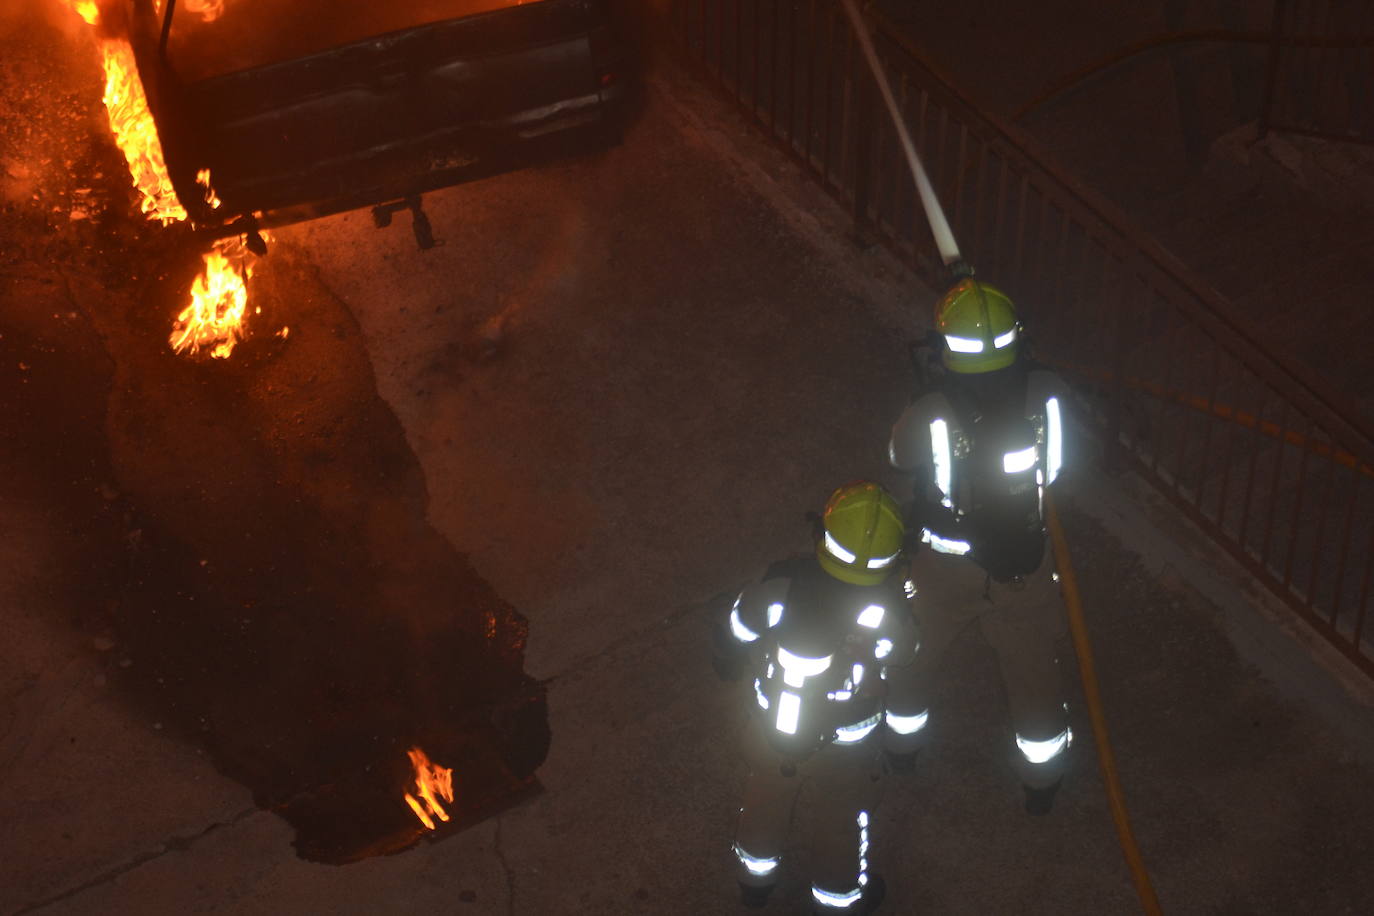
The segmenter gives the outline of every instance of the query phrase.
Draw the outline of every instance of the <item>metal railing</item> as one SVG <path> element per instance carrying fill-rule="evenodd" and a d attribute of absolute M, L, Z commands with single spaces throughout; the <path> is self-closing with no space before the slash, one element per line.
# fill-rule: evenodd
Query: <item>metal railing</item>
<path fill-rule="evenodd" d="M 1374 143 L 1374 0 L 1275 0 L 1266 85 L 1260 122 L 1260 134 L 1272 129 L 1338 140 Z"/>
<path fill-rule="evenodd" d="M 1374 562 L 1374 433 L 1312 374 L 1260 344 L 1234 309 L 1108 203 L 1053 167 L 1025 135 L 980 113 L 879 15 L 874 14 L 876 43 L 933 183 L 945 205 L 964 254 L 984 278 L 1009 291 L 1035 339 L 1037 354 L 1073 380 L 1086 416 L 1101 428 L 1114 460 L 1129 462 L 1262 582 L 1367 673 L 1374 677 L 1374 641 L 1366 635 Z M 915 190 L 843 14 L 833 0 L 673 0 L 669 22 L 685 55 L 852 213 L 858 230 L 882 241 L 920 276 L 940 288 L 948 282 L 916 200 Z"/>

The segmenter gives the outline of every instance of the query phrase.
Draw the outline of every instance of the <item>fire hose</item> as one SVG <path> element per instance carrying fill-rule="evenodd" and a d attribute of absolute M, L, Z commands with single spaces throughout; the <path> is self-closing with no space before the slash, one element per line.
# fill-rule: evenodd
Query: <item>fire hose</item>
<path fill-rule="evenodd" d="M 1119 842 L 1143 909 L 1149 916 L 1156 916 L 1162 912 L 1132 830 L 1118 777 L 1114 754 L 1108 736 L 1094 659 L 1070 554 L 1051 491 L 1045 491 L 1046 522 L 1051 537 L 1060 587 L 1067 613 L 1074 647 L 1079 660 L 1080 677 L 1085 695 L 1085 703 L 1092 727 L 1099 765 Z"/>
<path fill-rule="evenodd" d="M 1162 912 L 1132 830 L 1120 785 L 1113 751 L 1109 741 L 1092 650 L 1070 554 L 1051 493 L 1047 489 L 1045 495 L 1046 522 L 1052 541 L 1061 590 L 1065 604 L 1096 748 L 1098 760 L 1119 842 L 1143 909 L 1150 916 L 1157 916 Z M 959 277 L 972 273 L 965 264 L 939 201 L 930 183 L 884 70 L 876 53 L 869 30 L 854 0 L 840 0 L 851 22 L 853 30 L 891 118 L 916 186 L 920 200 L 942 261 Z"/>

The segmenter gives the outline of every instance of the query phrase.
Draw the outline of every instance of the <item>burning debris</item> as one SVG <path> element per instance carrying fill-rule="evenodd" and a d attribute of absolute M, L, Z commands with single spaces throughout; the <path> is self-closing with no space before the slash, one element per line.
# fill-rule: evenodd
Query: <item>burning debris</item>
<path fill-rule="evenodd" d="M 102 34 L 99 44 L 106 79 L 103 100 L 114 137 L 127 162 L 134 185 L 142 196 L 140 210 L 150 219 L 168 225 L 187 220 L 189 214 L 178 198 L 170 177 L 155 122 L 144 91 L 131 44 L 126 38 Z M 193 283 L 190 303 L 177 317 L 169 342 L 175 352 L 193 356 L 207 350 L 212 358 L 229 358 L 234 346 L 246 336 L 247 286 L 256 256 L 249 251 L 241 238 L 217 240 L 204 256 L 205 270 Z M 64 0 L 89 25 L 101 27 L 101 9 L 95 0 Z M 215 20 L 223 11 L 223 0 L 186 0 L 186 10 L 200 14 L 206 23 Z M 209 169 L 202 169 L 196 181 L 204 190 L 206 204 L 216 209 L 222 205 L 211 184 Z"/>
<path fill-rule="evenodd" d="M 452 785 L 452 770 L 435 765 L 420 748 L 414 747 L 407 752 L 415 772 L 415 794 L 405 793 L 405 801 L 428 830 L 434 830 L 436 826 L 433 818 L 437 817 L 440 821 L 448 822 L 451 818 L 438 799 L 452 803 L 454 796 Z"/>
<path fill-rule="evenodd" d="M 203 256 L 205 269 L 193 282 L 190 304 L 177 317 L 169 342 L 175 352 L 192 355 L 207 349 L 212 358 L 227 359 L 244 334 L 244 320 L 248 302 L 247 281 L 251 278 L 256 257 L 248 248 L 241 237 L 217 240 L 210 251 Z"/>

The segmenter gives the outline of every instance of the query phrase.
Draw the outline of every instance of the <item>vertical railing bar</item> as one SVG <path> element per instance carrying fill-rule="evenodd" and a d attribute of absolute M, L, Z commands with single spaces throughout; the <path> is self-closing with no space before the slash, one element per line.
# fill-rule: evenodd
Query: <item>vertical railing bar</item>
<path fill-rule="evenodd" d="M 1100 315 L 1099 330 L 1101 349 L 1111 346 L 1113 372 L 1107 409 L 1106 462 L 1109 468 L 1125 466 L 1126 462 L 1122 460 L 1123 442 L 1122 442 L 1126 357 L 1130 329 L 1127 323 L 1131 315 L 1127 299 L 1131 271 L 1126 263 L 1118 263 L 1106 246 L 1098 244 L 1102 257 L 1097 299 L 1109 307 L 1097 309 Z M 1114 321 L 1109 322 L 1106 313 L 1110 308 Z M 1107 334 L 1101 331 L 1110 325 L 1110 329 Z"/>
<path fill-rule="evenodd" d="M 1269 55 L 1257 132 L 1258 139 L 1263 139 L 1267 134 L 1274 120 L 1274 109 L 1282 52 L 1282 23 L 1288 0 L 1274 0 L 1274 8 L 1269 48 Z"/>
<path fill-rule="evenodd" d="M 1269 504 L 1260 562 L 1263 569 L 1269 571 L 1269 549 L 1272 537 L 1274 519 L 1277 509 L 1285 447 L 1285 440 L 1280 437 L 1277 441 L 1277 450 Z M 1288 402 L 1280 397 L 1280 414 L 1278 429 L 1283 430 L 1287 428 L 1288 418 Z"/>
<path fill-rule="evenodd" d="M 779 74 L 780 66 L 778 52 L 779 45 L 780 19 L 779 8 L 782 0 L 772 0 L 770 5 L 771 15 L 769 74 L 770 85 L 769 94 L 769 131 L 776 140 L 782 138 L 777 129 L 778 110 L 780 106 L 778 88 L 780 81 Z"/>
<path fill-rule="evenodd" d="M 1315 105 L 1328 98 L 1326 94 L 1334 77 L 1336 68 L 1333 64 L 1333 56 L 1340 54 L 1339 49 L 1327 49 L 1315 47 L 1309 51 L 1313 58 L 1316 75 L 1314 82 L 1314 90 L 1309 96 Z M 1322 37 L 1330 37 L 1333 33 L 1331 21 L 1335 10 L 1335 3 L 1322 4 L 1322 10 L 1325 14 L 1319 33 Z M 1313 129 L 1320 129 L 1325 120 L 1319 116 L 1319 111 L 1313 110 L 1310 125 Z"/>
<path fill-rule="evenodd" d="M 858 85 L 857 42 L 851 27 L 846 23 L 843 34 L 845 38 L 843 92 L 841 98 L 841 131 L 839 147 L 839 187 L 842 197 L 852 176 L 857 180 L 858 157 L 860 152 L 858 148 L 858 133 L 866 128 L 857 121 L 860 101 L 858 97 L 860 90 Z"/>
<path fill-rule="evenodd" d="M 816 171 L 812 154 L 814 128 L 813 119 L 815 104 L 815 77 L 817 49 L 816 30 L 816 0 L 809 0 L 808 13 L 807 91 L 805 156 L 807 165 L 814 174 Z"/>
<path fill-rule="evenodd" d="M 910 199 L 912 252 L 911 263 L 918 275 L 922 275 L 921 264 L 922 243 L 925 239 L 923 228 L 924 222 L 919 211 L 919 204 L 916 199 L 917 193 L 913 179 L 910 188 Z M 926 87 L 921 87 L 919 91 L 919 112 L 916 135 L 913 142 L 920 151 L 920 156 L 923 162 L 930 163 L 927 142 L 928 135 L 927 126 L 930 97 Z"/>
<path fill-rule="evenodd" d="M 760 21 L 763 5 L 762 0 L 757 0 L 753 5 L 753 44 L 751 113 L 755 119 L 759 119 L 760 85 L 761 32 Z"/>
<path fill-rule="evenodd" d="M 1165 364 L 1165 373 L 1162 382 L 1162 391 L 1165 395 L 1159 399 L 1159 408 L 1155 420 L 1156 434 L 1152 448 L 1153 458 L 1151 465 L 1152 472 L 1158 475 L 1159 468 L 1167 449 L 1168 416 L 1170 407 L 1168 397 L 1173 387 L 1174 372 L 1180 361 L 1176 359 L 1166 359 Z M 1177 309 L 1166 301 L 1163 313 L 1167 324 L 1166 342 L 1163 353 L 1179 353 L 1176 338 L 1181 334 L 1184 319 Z M 1149 292 L 1151 304 L 1155 298 L 1155 291 L 1152 287 Z"/>
<path fill-rule="evenodd" d="M 1039 325 L 1046 325 L 1052 321 L 1057 331 L 1069 319 L 1066 313 L 1063 294 L 1065 279 L 1069 269 L 1071 250 L 1070 246 L 1072 217 L 1067 209 L 1060 209 L 1062 217 L 1059 227 L 1058 247 L 1056 253 L 1054 274 L 1051 280 L 1049 301 L 1044 303 L 1045 307 L 1054 310 L 1053 316 L 1045 316 L 1050 320 L 1038 319 Z M 1069 352 L 1076 352 L 1070 344 Z"/>
<path fill-rule="evenodd" d="M 735 10 L 735 21 L 734 44 L 735 53 L 734 86 L 736 101 L 742 108 L 743 98 L 743 10 L 744 0 L 734 0 Z"/>
<path fill-rule="evenodd" d="M 992 239 L 988 248 L 992 253 L 992 266 L 994 271 L 1000 271 L 1003 265 L 1002 251 L 1003 247 L 1001 242 L 1004 228 L 1004 212 L 1006 204 L 1006 189 L 1009 166 L 1007 156 L 998 154 L 997 158 L 999 162 L 996 203 L 993 222 Z"/>
<path fill-rule="evenodd" d="M 975 140 L 978 144 L 977 167 L 977 175 L 974 186 L 974 198 L 971 217 L 972 230 L 971 228 L 972 245 L 968 254 L 982 261 L 981 255 L 982 251 L 981 243 L 982 239 L 981 218 L 986 187 L 986 179 L 987 145 L 975 136 Z"/>
<path fill-rule="evenodd" d="M 1046 241 L 1049 234 L 1049 215 L 1052 205 L 1048 194 L 1037 185 L 1032 184 L 1040 198 L 1038 229 L 1034 232 L 1035 244 L 1035 253 L 1029 260 L 1030 276 L 1027 282 L 1028 287 L 1033 290 L 1037 299 L 1044 298 L 1041 287 L 1042 267 L 1045 262 Z"/>
<path fill-rule="evenodd" d="M 1024 268 L 1023 249 L 1026 224 L 1026 215 L 1030 185 L 1028 172 L 1021 172 L 1018 191 L 1017 226 L 1014 248 L 1013 264 L 1011 274 L 1016 280 L 1019 285 L 1024 278 L 1022 273 Z"/>
<path fill-rule="evenodd" d="M 946 176 L 947 161 L 946 146 L 949 117 L 949 112 L 947 106 L 941 105 L 939 109 L 939 126 L 937 144 L 935 150 L 935 158 L 934 167 L 938 176 L 939 174 L 937 188 L 944 186 L 943 181 Z"/>
<path fill-rule="evenodd" d="M 1338 466 L 1333 462 L 1324 465 L 1328 475 L 1325 499 L 1319 502 L 1319 510 L 1312 554 L 1312 565 L 1308 583 L 1307 596 L 1308 603 L 1315 611 L 1317 605 L 1316 590 L 1317 573 L 1320 567 L 1321 552 L 1324 545 L 1326 524 L 1335 490 L 1335 482 L 1338 472 Z M 1329 436 L 1325 436 L 1333 456 L 1336 451 L 1335 439 Z"/>
<path fill-rule="evenodd" d="M 797 44 L 800 32 L 798 25 L 798 3 L 787 4 L 789 10 L 787 95 L 788 104 L 787 133 L 789 148 L 795 152 L 797 148 L 796 139 L 797 77 Z"/>
<path fill-rule="evenodd" d="M 1366 562 L 1361 584 L 1353 631 L 1353 645 L 1363 657 L 1362 632 L 1367 613 L 1370 593 L 1371 575 L 1374 571 L 1374 528 L 1372 528 L 1369 537 L 1366 542 Z"/>
<path fill-rule="evenodd" d="M 1223 456 L 1217 519 L 1218 529 L 1224 533 L 1229 491 L 1229 481 L 1231 473 L 1231 464 L 1234 453 L 1235 440 L 1239 437 L 1239 430 L 1233 425 L 1228 425 L 1225 430 L 1225 443 Z M 1243 550 L 1243 539 L 1238 541 Z M 1239 410 L 1240 406 L 1238 402 L 1235 409 Z M 1235 390 L 1239 392 L 1238 386 Z"/>
<path fill-rule="evenodd" d="M 894 132 L 883 131 L 889 153 L 886 163 L 890 177 L 892 230 L 894 238 L 899 240 L 903 230 L 902 216 L 907 210 L 909 192 L 899 142 Z M 901 75 L 899 108 L 908 125 L 910 125 L 910 90 L 911 82 L 908 73 L 904 70 Z"/>
<path fill-rule="evenodd" d="M 1258 454 L 1266 444 L 1261 431 L 1264 423 L 1264 414 L 1267 407 L 1266 403 L 1260 398 L 1256 412 L 1256 422 L 1251 435 L 1252 442 L 1249 451 L 1248 476 L 1242 504 L 1242 512 L 1240 526 L 1240 541 L 1242 548 L 1248 552 L 1249 533 L 1248 529 L 1253 492 L 1256 480 Z M 1283 446 L 1279 444 L 1277 448 L 1280 452 Z"/>
<path fill-rule="evenodd" d="M 1299 49 L 1295 42 L 1294 52 L 1300 55 L 1302 62 L 1302 75 L 1297 85 L 1303 90 L 1302 96 L 1308 100 L 1312 99 L 1316 88 L 1316 78 L 1317 58 L 1316 49 L 1308 47 Z M 1297 34 L 1312 34 L 1320 32 L 1316 27 L 1320 12 L 1317 3 L 1308 3 L 1309 20 L 1306 28 Z M 1289 123 L 1302 124 L 1302 119 L 1296 111 L 1289 119 Z M 1312 123 L 1309 117 L 1308 124 Z"/>
<path fill-rule="evenodd" d="M 953 164 L 952 170 L 954 183 L 953 194 L 954 205 L 951 223 L 957 233 L 964 227 L 961 221 L 964 199 L 965 168 L 968 146 L 968 137 L 969 133 L 967 123 L 959 118 L 959 140 L 957 157 Z"/>
<path fill-rule="evenodd" d="M 833 10 L 827 7 L 826 14 L 827 26 L 825 98 L 824 114 L 825 124 L 825 138 L 822 154 L 822 173 L 825 185 L 830 186 L 831 162 L 830 156 L 833 137 L 833 120 L 832 115 L 834 84 L 834 51 L 836 20 Z"/>
<path fill-rule="evenodd" d="M 1334 588 L 1332 606 L 1329 620 L 1333 627 L 1336 625 L 1342 601 L 1344 580 L 1351 543 L 1351 536 L 1356 505 L 1359 499 L 1362 476 L 1357 467 L 1352 474 L 1353 484 L 1346 508 L 1345 520 L 1340 538 L 1341 548 L 1338 560 Z"/>
<path fill-rule="evenodd" d="M 723 0 L 716 4 L 716 79 L 725 82 L 725 4 Z"/>
<path fill-rule="evenodd" d="M 1207 400 L 1206 419 L 1203 423 L 1204 429 L 1203 443 L 1197 464 L 1198 468 L 1195 489 L 1198 509 L 1205 515 L 1204 496 L 1204 488 L 1206 481 L 1206 472 L 1210 450 L 1212 431 L 1216 424 L 1213 413 L 1220 372 L 1220 342 L 1209 335 L 1205 335 L 1205 339 L 1210 340 L 1213 358 L 1211 369 L 1211 381 Z"/>
<path fill-rule="evenodd" d="M 1301 516 L 1305 492 L 1306 476 L 1310 450 L 1306 448 L 1300 448 L 1299 477 L 1294 493 L 1294 507 L 1288 553 L 1285 564 L 1283 584 L 1286 588 L 1290 588 L 1296 549 L 1301 533 Z M 1304 428 L 1304 441 L 1311 441 L 1314 424 L 1309 419 Z"/>

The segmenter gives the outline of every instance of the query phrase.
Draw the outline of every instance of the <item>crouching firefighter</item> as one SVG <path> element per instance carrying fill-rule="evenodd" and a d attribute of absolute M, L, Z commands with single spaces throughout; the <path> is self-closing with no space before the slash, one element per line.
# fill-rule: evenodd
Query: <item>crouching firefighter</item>
<path fill-rule="evenodd" d="M 1032 365 L 1021 339 L 1023 332 L 1009 298 L 992 286 L 965 277 L 937 302 L 935 319 L 940 357 L 924 387 L 894 425 L 888 451 L 893 467 L 912 476 L 913 497 L 907 519 L 922 544 L 911 561 L 911 575 L 918 593 L 914 611 L 924 640 L 919 657 L 889 681 L 889 719 L 898 725 L 886 734 L 885 749 L 893 769 L 909 769 L 926 738 L 933 681 L 945 650 L 964 627 L 975 620 L 998 657 L 1010 708 L 1017 765 L 1029 814 L 1048 814 L 1061 781 L 1071 738 L 1057 657 L 1057 644 L 1067 627 L 1043 520 L 1044 491 L 1057 479 L 1063 459 L 1062 431 L 1063 387 L 1057 376 Z"/>
<path fill-rule="evenodd" d="M 884 883 L 869 871 L 873 811 L 879 797 L 885 685 L 889 666 L 909 664 L 917 651 L 917 634 L 910 610 L 903 553 L 904 527 L 897 502 L 877 484 L 857 481 L 832 492 L 820 521 L 815 553 L 774 563 L 760 583 L 746 587 L 716 631 L 714 663 L 723 678 L 734 681 L 743 673 L 752 683 L 752 714 L 743 738 L 750 771 L 733 848 L 744 905 L 763 907 L 776 882 L 794 798 L 805 780 L 815 797 L 808 807 L 815 822 L 811 846 L 811 903 L 814 914 L 871 913 L 884 897 Z"/>

